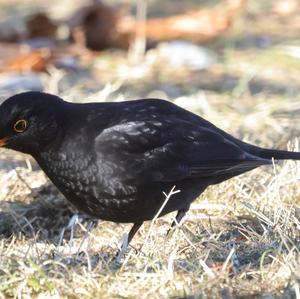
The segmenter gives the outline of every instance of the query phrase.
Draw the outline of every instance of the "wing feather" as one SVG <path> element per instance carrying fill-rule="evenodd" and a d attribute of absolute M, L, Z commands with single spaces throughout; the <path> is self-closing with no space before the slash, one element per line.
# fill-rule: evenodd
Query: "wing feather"
<path fill-rule="evenodd" d="M 198 177 L 200 178 L 216 176 L 230 177 L 252 169 L 265 164 L 270 164 L 270 161 L 252 155 L 246 152 L 236 144 L 212 128 L 202 127 L 186 122 L 180 124 L 180 120 L 175 120 L 179 123 L 178 127 L 170 124 L 170 117 L 168 122 L 156 122 L 149 120 L 123 123 L 112 126 L 102 132 L 96 139 L 96 147 L 101 163 L 109 163 L 116 166 L 113 173 L 114 177 L 118 177 L 125 182 L 131 181 L 134 184 L 144 184 L 148 182 L 174 182 L 185 179 Z"/>

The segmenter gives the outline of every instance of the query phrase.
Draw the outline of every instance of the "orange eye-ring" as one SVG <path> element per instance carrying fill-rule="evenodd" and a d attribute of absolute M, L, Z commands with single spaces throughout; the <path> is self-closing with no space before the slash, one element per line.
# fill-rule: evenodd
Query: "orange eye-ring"
<path fill-rule="evenodd" d="M 13 128 L 15 132 L 20 133 L 24 132 L 27 128 L 28 126 L 28 122 L 26 120 L 22 119 L 18 120 L 17 120 L 14 125 Z"/>

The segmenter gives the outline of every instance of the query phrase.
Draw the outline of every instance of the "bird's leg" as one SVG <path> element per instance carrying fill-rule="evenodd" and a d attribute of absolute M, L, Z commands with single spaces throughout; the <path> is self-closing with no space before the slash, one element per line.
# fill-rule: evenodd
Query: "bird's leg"
<path fill-rule="evenodd" d="M 66 230 L 70 230 L 70 237 L 69 244 L 71 249 L 72 247 L 74 235 L 74 232 L 76 225 L 80 222 L 85 219 L 86 216 L 83 214 L 79 212 L 77 212 L 73 214 L 73 215 L 70 219 L 66 227 L 63 228 L 61 234 L 60 233 L 60 238 L 58 244 L 59 247 L 62 244 L 64 235 Z M 98 220 L 94 219 L 90 219 L 89 221 L 88 228 L 88 232 L 90 232 L 93 228 L 97 226 L 98 222 Z"/>
<path fill-rule="evenodd" d="M 98 220 L 96 219 L 93 219 L 89 220 L 87 228 L 83 237 L 78 248 L 77 252 L 77 256 L 81 254 L 81 251 L 80 251 L 84 243 L 88 237 L 91 231 L 96 227 L 97 227 L 98 223 Z"/>
<path fill-rule="evenodd" d="M 182 210 L 178 210 L 177 214 L 174 221 L 172 223 L 170 228 L 167 233 L 168 236 L 169 234 L 172 229 L 173 228 L 179 224 L 184 216 L 185 216 L 187 211 L 189 210 L 187 209 L 180 209 Z"/>
<path fill-rule="evenodd" d="M 134 223 L 134 224 L 129 232 L 128 236 L 127 236 L 123 238 L 123 242 L 121 246 L 121 247 L 120 251 L 119 249 L 116 255 L 116 261 L 119 262 L 126 252 L 127 249 L 129 244 L 143 223 L 144 222 L 140 222 L 138 223 Z"/>
<path fill-rule="evenodd" d="M 66 230 L 70 230 L 71 232 L 70 242 L 71 244 L 73 240 L 74 226 L 78 223 L 79 217 L 79 213 L 75 213 L 71 218 L 68 223 L 66 227 L 64 227 L 61 233 L 59 242 L 58 243 L 59 247 L 62 243 L 65 231 Z"/>
<path fill-rule="evenodd" d="M 142 222 L 138 223 L 134 223 L 134 224 L 131 229 L 128 235 L 128 242 L 127 247 L 131 241 L 132 240 L 134 236 L 142 225 L 144 223 Z"/>
<path fill-rule="evenodd" d="M 177 214 L 174 221 L 172 222 L 171 227 L 172 228 L 179 224 L 184 216 L 186 215 L 187 210 L 179 210 L 177 213 Z"/>

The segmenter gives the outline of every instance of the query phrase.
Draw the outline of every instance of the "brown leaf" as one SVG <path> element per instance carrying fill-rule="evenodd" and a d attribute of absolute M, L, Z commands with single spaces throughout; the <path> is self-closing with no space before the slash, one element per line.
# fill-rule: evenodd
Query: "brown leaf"
<path fill-rule="evenodd" d="M 27 38 L 35 38 L 40 37 L 55 38 L 56 31 L 57 29 L 57 25 L 44 13 L 37 13 L 35 14 L 30 16 L 28 20 L 26 22 L 27 34 Z"/>
<path fill-rule="evenodd" d="M 39 72 L 46 71 L 47 65 L 49 61 L 51 55 L 50 51 L 45 49 L 35 50 L 31 50 L 25 47 L 23 47 L 17 44 L 9 44 L 1 43 L 0 46 L 1 55 L 0 64 L 0 72 L 12 72 L 35 71 Z"/>
<path fill-rule="evenodd" d="M 190 12 L 180 15 L 172 16 L 165 18 L 155 18 L 147 20 L 145 26 L 145 33 L 147 38 L 154 40 L 188 39 L 194 41 L 205 41 L 213 39 L 220 36 L 230 27 L 232 19 L 244 8 L 246 0 L 227 0 L 226 2 L 209 9 L 200 9 L 196 11 Z M 136 28 L 140 28 L 144 24 L 139 24 L 132 18 L 127 18 L 120 19 L 119 27 L 121 31 L 135 33 Z"/>
<path fill-rule="evenodd" d="M 126 49 L 129 47 L 130 33 L 122 32 L 118 31 L 118 21 L 122 18 L 123 10 L 122 8 L 117 10 L 100 2 L 91 6 L 85 7 L 80 10 L 71 18 L 70 23 L 73 40 L 78 44 L 93 50 L 101 50 L 109 48 L 121 48 Z"/>

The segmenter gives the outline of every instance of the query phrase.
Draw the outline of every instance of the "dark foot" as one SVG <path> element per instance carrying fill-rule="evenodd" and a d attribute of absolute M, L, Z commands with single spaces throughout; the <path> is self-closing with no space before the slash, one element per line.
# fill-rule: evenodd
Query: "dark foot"
<path fill-rule="evenodd" d="M 134 224 L 129 233 L 130 234 L 124 234 L 121 248 L 120 249 L 116 254 L 115 258 L 116 262 L 121 263 L 122 258 L 125 256 L 128 250 L 128 246 L 131 241 L 143 223 L 142 222 L 140 223 L 134 223 Z"/>
<path fill-rule="evenodd" d="M 172 222 L 171 227 L 168 231 L 167 234 L 168 236 L 170 232 L 171 232 L 174 227 L 178 226 L 181 221 L 186 214 L 186 213 L 188 210 L 188 208 L 183 210 L 178 210 L 177 214 L 174 221 Z"/>

